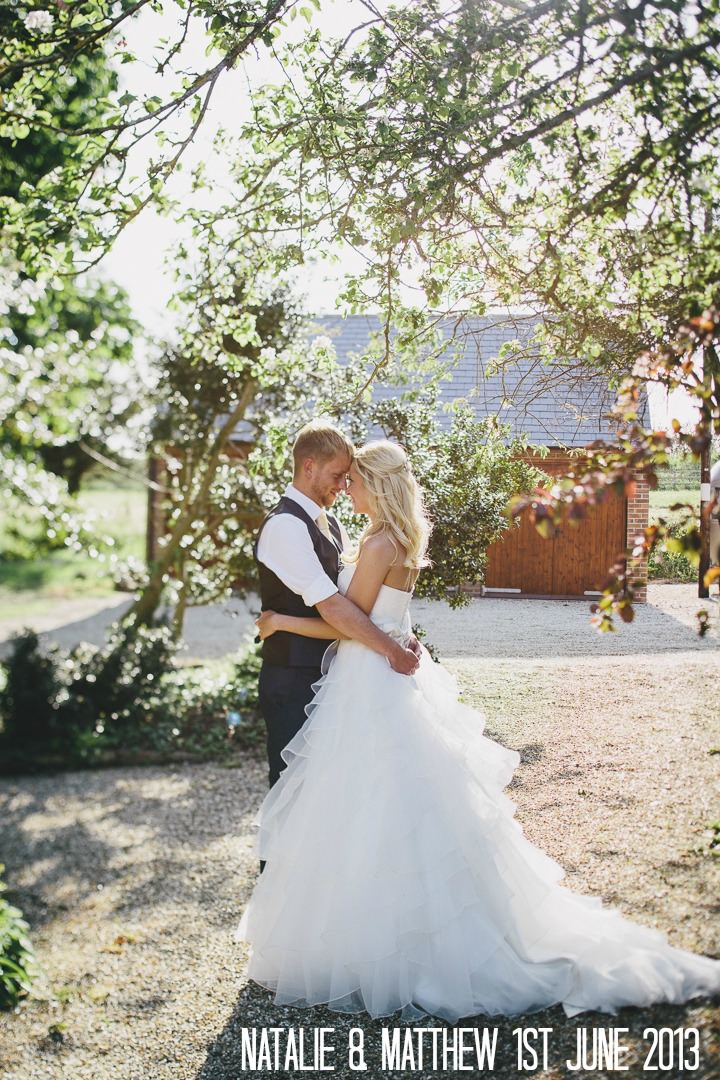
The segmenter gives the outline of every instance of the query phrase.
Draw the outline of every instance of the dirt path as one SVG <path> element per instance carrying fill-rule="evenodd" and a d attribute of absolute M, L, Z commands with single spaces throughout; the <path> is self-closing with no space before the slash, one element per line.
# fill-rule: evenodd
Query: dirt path
<path fill-rule="evenodd" d="M 264 764 L 250 759 L 237 770 L 212 765 L 117 769 L 0 781 L 0 850 L 17 904 L 25 910 L 47 976 L 36 999 L 14 1016 L 0 1017 L 0 1074 L 4 1080 L 237 1080 L 241 1075 L 240 1028 L 334 1026 L 334 1043 L 345 1047 L 350 1027 L 361 1026 L 367 1039 L 368 1077 L 455 1075 L 450 1071 L 379 1072 L 380 1023 L 325 1012 L 278 1009 L 244 979 L 245 952 L 231 937 L 256 875 L 250 825 L 264 790 Z M 457 676 L 467 700 L 484 709 L 489 733 L 523 754 L 511 792 L 527 835 L 565 865 L 570 887 L 603 897 L 640 922 L 660 928 L 678 946 L 719 955 L 719 871 L 709 826 L 718 816 L 718 640 L 698 640 L 692 626 L 696 602 L 691 589 L 666 586 L 638 616 L 638 624 L 602 638 L 588 628 L 586 605 L 482 600 L 456 615 L 441 605 L 417 604 L 415 613 Z M 477 1020 L 500 1035 L 494 1077 L 518 1077 L 512 1032 L 517 1026 L 552 1027 L 549 1066 L 535 1076 L 566 1078 L 578 1028 L 625 1027 L 630 1078 L 684 1075 L 713 1080 L 720 1076 L 719 1005 L 700 1002 L 686 1006 L 623 1010 L 616 1019 L 590 1014 L 568 1021 L 558 1008 L 523 1018 Z M 650 1026 L 701 1032 L 700 1069 L 645 1072 L 643 1031 Z M 342 1064 L 331 1076 L 355 1076 Z M 579 1076 L 613 1075 L 593 1070 Z"/>

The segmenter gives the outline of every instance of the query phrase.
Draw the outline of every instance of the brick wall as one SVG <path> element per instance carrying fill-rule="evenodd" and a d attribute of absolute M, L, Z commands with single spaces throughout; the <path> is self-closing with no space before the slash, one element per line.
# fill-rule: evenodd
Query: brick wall
<path fill-rule="evenodd" d="M 642 472 L 635 472 L 634 477 L 636 485 L 635 491 L 627 501 L 627 545 L 629 549 L 633 548 L 637 536 L 642 534 L 648 523 L 649 515 L 649 486 L 646 478 Z M 629 568 L 637 602 L 642 603 L 647 602 L 647 558 L 644 556 L 638 559 L 629 559 Z"/>

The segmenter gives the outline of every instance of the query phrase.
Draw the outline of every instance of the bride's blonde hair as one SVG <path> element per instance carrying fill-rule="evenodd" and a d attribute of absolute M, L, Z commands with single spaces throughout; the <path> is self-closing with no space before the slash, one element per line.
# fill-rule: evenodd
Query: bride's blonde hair
<path fill-rule="evenodd" d="M 361 538 L 357 551 L 348 560 L 356 562 L 364 543 L 370 536 L 383 534 L 405 550 L 404 566 L 418 568 L 430 564 L 426 556 L 431 526 L 424 504 L 421 490 L 411 470 L 405 451 L 398 445 L 387 440 L 379 440 L 368 443 L 356 450 L 353 461 L 363 481 L 376 518 L 366 529 Z"/>

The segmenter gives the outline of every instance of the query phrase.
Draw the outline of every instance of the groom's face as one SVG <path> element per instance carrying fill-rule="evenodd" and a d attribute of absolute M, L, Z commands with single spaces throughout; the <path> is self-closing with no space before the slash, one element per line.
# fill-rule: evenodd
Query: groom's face
<path fill-rule="evenodd" d="M 332 506 L 338 494 L 346 490 L 346 479 L 351 463 L 351 458 L 345 454 L 339 454 L 331 459 L 322 462 L 309 458 L 305 465 L 309 467 L 309 495 L 319 505 L 326 508 Z"/>

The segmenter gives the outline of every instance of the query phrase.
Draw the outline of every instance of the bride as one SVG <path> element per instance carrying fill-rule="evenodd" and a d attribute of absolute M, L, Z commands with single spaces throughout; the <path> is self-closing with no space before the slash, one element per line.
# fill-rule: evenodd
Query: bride
<path fill-rule="evenodd" d="M 396 675 L 384 658 L 358 642 L 346 639 L 331 647 L 334 657 L 317 684 L 304 726 L 282 753 L 288 766 L 263 803 L 259 820 L 259 856 L 266 862 L 237 932 L 251 947 L 249 978 L 273 991 L 278 1005 L 326 1005 L 335 1010 L 384 1016 L 403 1008 L 405 1018 L 427 1013 L 450 1021 L 479 1014 L 517 1014 L 561 1003 L 569 1016 L 591 1008 L 611 1012 L 622 1006 L 681 1001 L 720 991 L 720 962 L 669 947 L 662 934 L 629 921 L 594 898 L 574 894 L 558 883 L 563 869 L 524 837 L 504 792 L 520 756 L 482 735 L 482 715 L 459 702 L 453 677 L 424 651 L 416 676 Z M 355 511 L 370 518 L 357 550 L 340 573 L 339 588 L 385 631 L 403 642 L 411 633 L 409 605 L 415 578 L 426 560 L 429 527 L 421 495 L 402 448 L 380 440 L 361 447 L 352 463 L 347 487 Z M 322 619 L 293 617 L 267 611 L 257 621 L 263 638 L 279 630 L 335 640 L 339 633 Z"/>

